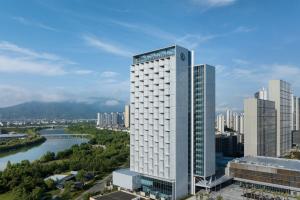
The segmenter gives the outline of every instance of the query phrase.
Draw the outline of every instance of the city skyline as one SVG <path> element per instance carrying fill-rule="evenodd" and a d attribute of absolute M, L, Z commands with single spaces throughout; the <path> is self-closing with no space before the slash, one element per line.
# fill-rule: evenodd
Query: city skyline
<path fill-rule="evenodd" d="M 99 4 L 94 1 L 85 2 L 81 1 L 76 1 L 71 4 L 63 1 L 43 1 L 33 0 L 24 2 L 9 1 L 1 3 L 0 22 L 5 28 L 0 33 L 0 107 L 12 105 L 28 101 L 62 101 L 66 100 L 77 101 L 91 101 L 95 98 L 102 97 L 109 97 L 107 104 L 118 104 L 120 100 L 129 102 L 129 78 L 128 67 L 132 61 L 131 56 L 138 52 L 148 49 L 156 49 L 167 44 L 179 44 L 198 52 L 195 63 L 209 63 L 216 66 L 216 111 L 224 111 L 227 107 L 236 110 L 242 110 L 244 98 L 252 95 L 257 89 L 267 85 L 267 80 L 274 79 L 284 79 L 293 85 L 295 95 L 299 96 L 299 82 L 297 78 L 300 73 L 298 53 L 299 49 L 299 29 L 296 21 L 299 16 L 298 10 L 300 6 L 299 1 L 277 1 L 276 5 L 268 1 L 261 2 L 255 1 L 227 0 L 197 0 L 170 2 L 160 2 L 160 6 L 144 1 L 137 3 L 129 3 L 121 2 L 115 7 L 116 1 Z M 146 6 L 147 10 L 137 9 Z M 268 6 L 268 14 L 264 11 Z M 151 13 L 157 13 L 154 17 Z M 141 47 L 141 41 L 145 41 Z"/>

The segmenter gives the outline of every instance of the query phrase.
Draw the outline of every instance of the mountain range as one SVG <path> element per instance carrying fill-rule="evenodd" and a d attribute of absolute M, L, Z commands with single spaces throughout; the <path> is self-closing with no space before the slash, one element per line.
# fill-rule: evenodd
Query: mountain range
<path fill-rule="evenodd" d="M 0 108 L 0 120 L 14 120 L 37 119 L 91 119 L 96 118 L 96 112 L 123 112 L 124 110 L 125 102 L 122 101 L 103 99 L 99 99 L 93 102 L 72 102 L 68 101 L 60 102 L 37 102 L 39 101 L 28 102 L 8 107 Z"/>

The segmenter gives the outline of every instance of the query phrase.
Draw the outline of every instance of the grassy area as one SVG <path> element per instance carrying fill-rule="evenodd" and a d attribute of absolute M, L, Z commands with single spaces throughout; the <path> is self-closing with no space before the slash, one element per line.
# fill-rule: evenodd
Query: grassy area
<path fill-rule="evenodd" d="M 8 192 L 6 193 L 0 194 L 0 199 L 3 200 L 13 200 L 14 198 L 14 196 L 12 192 Z"/>

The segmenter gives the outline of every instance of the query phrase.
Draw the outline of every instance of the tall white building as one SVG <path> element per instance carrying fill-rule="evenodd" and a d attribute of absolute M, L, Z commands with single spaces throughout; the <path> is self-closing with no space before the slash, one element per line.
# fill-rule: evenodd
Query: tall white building
<path fill-rule="evenodd" d="M 232 130 L 233 126 L 233 114 L 232 110 L 228 109 L 226 111 L 226 124 L 227 128 L 231 128 Z"/>
<path fill-rule="evenodd" d="M 156 50 L 134 56 L 130 76 L 131 85 L 130 90 L 130 157 L 130 170 L 141 174 L 141 183 L 142 191 L 146 192 L 161 198 L 167 198 L 178 199 L 188 194 L 189 176 L 188 152 L 189 134 L 189 123 L 188 119 L 189 111 L 189 71 L 191 68 L 191 52 L 188 50 L 179 46 L 172 46 L 170 47 Z"/>
<path fill-rule="evenodd" d="M 240 131 L 240 117 L 238 113 L 234 113 L 233 116 L 233 130 L 235 130 L 238 134 Z"/>
<path fill-rule="evenodd" d="M 240 116 L 240 133 L 243 134 L 244 134 L 244 113 L 241 113 Z"/>
<path fill-rule="evenodd" d="M 265 100 L 257 98 L 248 98 L 250 99 L 245 99 L 244 104 L 245 129 L 244 138 L 244 156 L 261 156 L 276 157 L 277 154 L 276 149 L 277 144 L 276 142 L 277 138 L 276 131 L 276 116 L 275 103 L 272 101 Z"/>
<path fill-rule="evenodd" d="M 273 80 L 269 81 L 269 98 L 270 100 L 275 102 L 275 107 L 277 111 L 277 156 L 282 156 L 288 153 L 289 151 L 292 147 L 292 142 L 291 133 L 292 129 L 291 125 L 292 107 L 292 100 L 291 96 L 292 92 L 291 90 L 291 86 L 288 82 L 281 80 Z"/>
<path fill-rule="evenodd" d="M 124 122 L 125 128 L 129 128 L 130 126 L 130 106 L 128 105 L 125 106 L 124 117 Z"/>
<path fill-rule="evenodd" d="M 296 120 L 295 124 L 296 130 L 300 130 L 300 98 L 297 97 L 295 100 L 295 106 L 294 104 L 295 112 L 296 112 L 295 115 L 295 120 Z"/>
<path fill-rule="evenodd" d="M 100 113 L 97 113 L 97 120 L 96 125 L 99 126 L 100 126 Z"/>
<path fill-rule="evenodd" d="M 223 114 L 218 114 L 220 115 L 217 115 L 216 123 L 216 127 L 218 132 L 223 133 L 224 131 L 225 123 L 225 119 Z"/>
<path fill-rule="evenodd" d="M 179 46 L 173 46 L 141 54 L 134 56 L 130 74 L 130 171 L 140 174 L 141 184 L 141 190 L 153 198 L 175 199 L 179 199 L 185 196 L 189 193 L 194 193 L 197 186 L 203 187 L 203 181 L 209 181 L 209 178 L 215 174 L 215 133 L 214 129 L 215 113 L 215 71 L 214 67 L 207 65 L 200 65 L 194 66 L 193 61 L 193 52 Z"/>

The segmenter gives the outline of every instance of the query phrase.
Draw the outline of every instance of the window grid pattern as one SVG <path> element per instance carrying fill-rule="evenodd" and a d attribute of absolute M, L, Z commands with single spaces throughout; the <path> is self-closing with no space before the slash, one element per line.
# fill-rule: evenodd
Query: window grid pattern
<path fill-rule="evenodd" d="M 130 79 L 131 83 L 130 96 L 131 114 L 130 135 L 130 166 L 131 170 L 151 176 L 162 177 L 168 179 L 172 178 L 170 167 L 171 163 L 170 152 L 172 148 L 171 145 L 176 145 L 170 143 L 171 131 L 171 98 L 173 98 L 171 94 L 171 84 L 170 77 L 173 66 L 175 66 L 175 57 L 171 56 L 163 59 L 136 64 L 131 66 Z"/>

